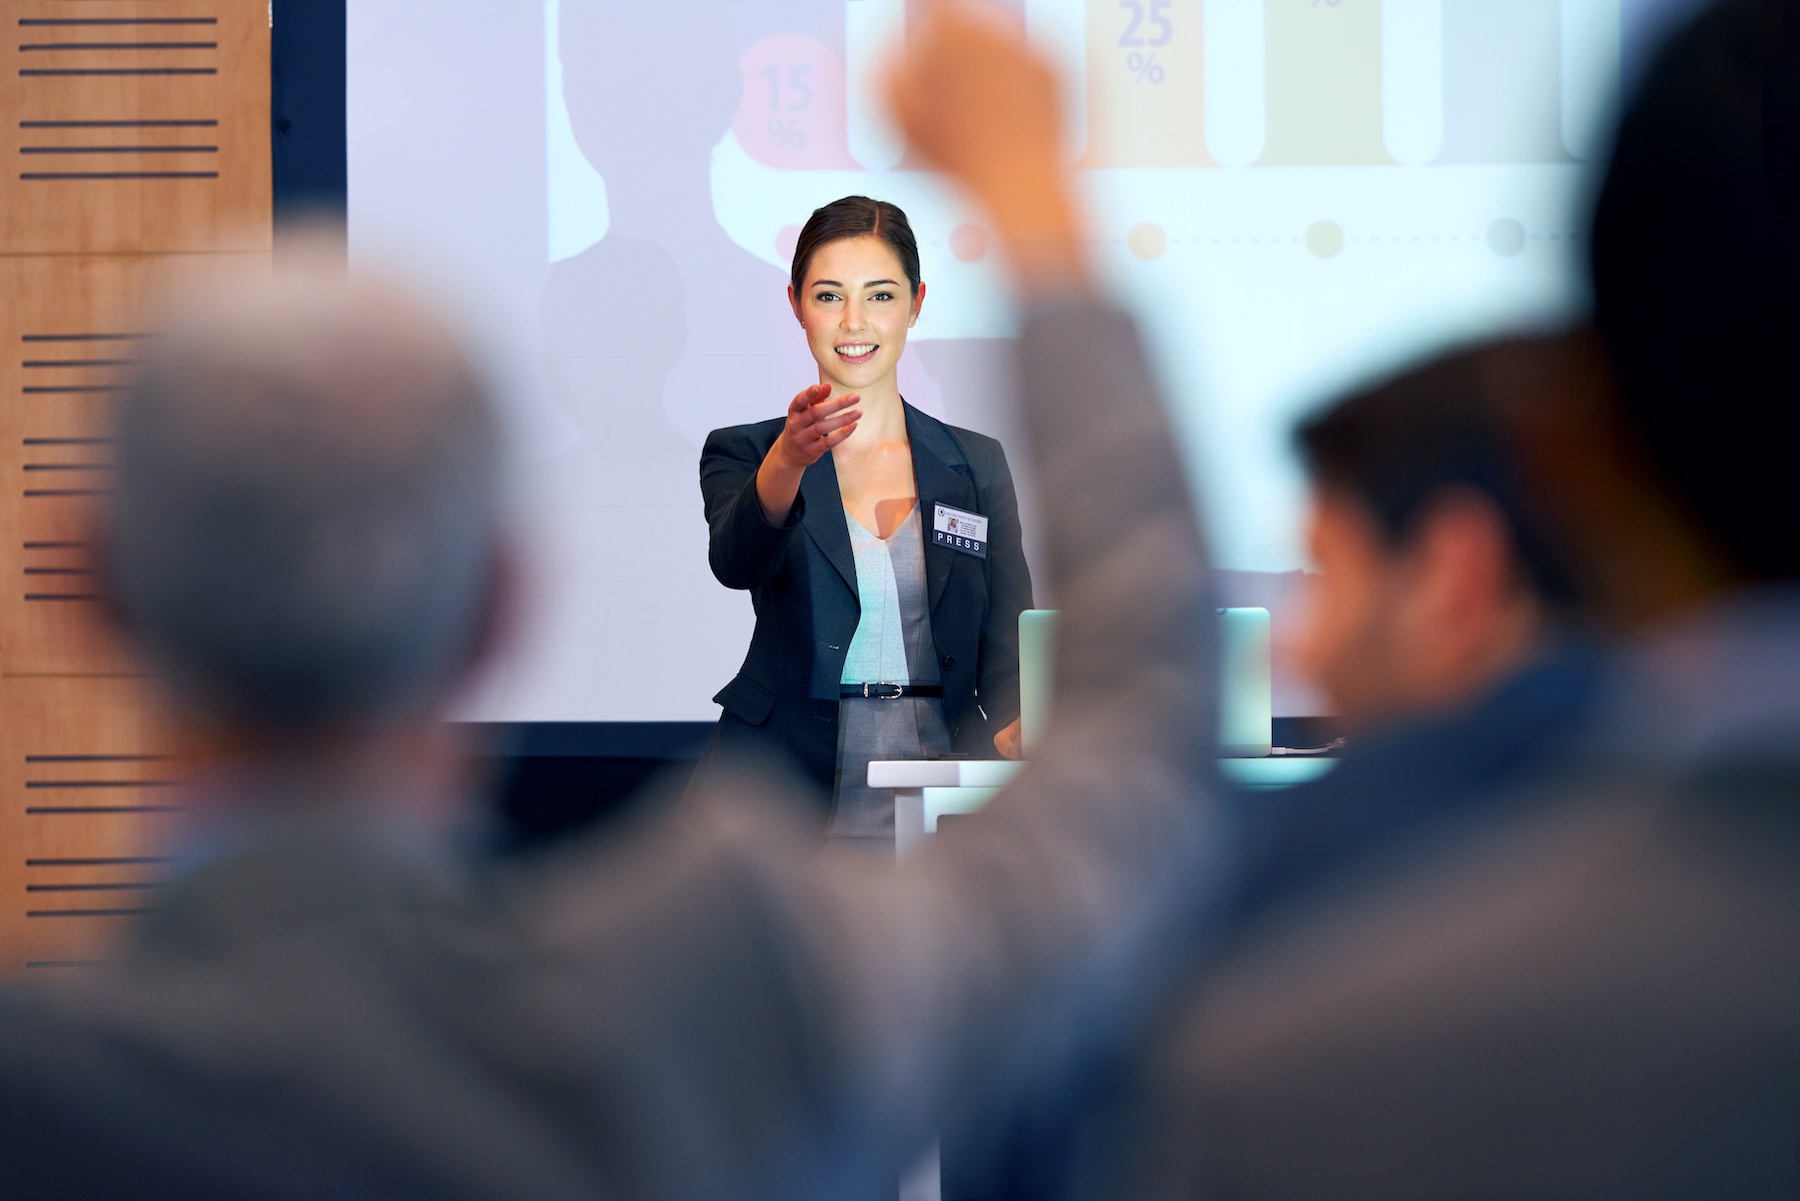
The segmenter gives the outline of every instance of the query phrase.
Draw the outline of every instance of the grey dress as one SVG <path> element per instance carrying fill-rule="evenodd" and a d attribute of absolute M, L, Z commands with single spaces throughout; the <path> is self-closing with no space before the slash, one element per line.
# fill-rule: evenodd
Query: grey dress
<path fill-rule="evenodd" d="M 920 506 L 916 503 L 905 520 L 886 541 L 879 538 L 845 512 L 856 568 L 860 618 L 847 652 L 841 681 L 846 684 L 879 683 L 930 685 L 940 680 L 929 620 Z M 861 845 L 874 852 L 892 854 L 895 834 L 892 793 L 868 788 L 867 771 L 870 761 L 935 757 L 948 753 L 951 743 L 943 702 L 939 697 L 859 698 L 841 699 L 834 813 L 828 836 L 835 843 Z"/>

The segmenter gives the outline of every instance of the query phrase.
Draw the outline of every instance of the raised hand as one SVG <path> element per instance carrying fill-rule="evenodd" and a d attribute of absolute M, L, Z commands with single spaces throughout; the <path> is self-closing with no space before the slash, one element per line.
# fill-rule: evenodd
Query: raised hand
<path fill-rule="evenodd" d="M 787 410 L 786 425 L 774 448 L 781 452 L 788 465 L 803 471 L 852 435 L 862 414 L 854 406 L 860 398 L 855 392 L 830 399 L 831 385 L 822 383 L 803 390 L 794 397 Z"/>
<path fill-rule="evenodd" d="M 1019 284 L 1025 287 L 1086 288 L 1090 274 L 1079 236 L 1083 226 L 1065 158 L 1061 79 L 1055 67 L 1028 47 L 1020 31 L 999 15 L 967 0 L 926 0 L 924 16 L 908 35 L 906 51 L 887 68 L 886 89 L 890 111 L 910 147 L 968 191 L 983 208 L 1005 248 Z"/>
<path fill-rule="evenodd" d="M 805 470 L 852 435 L 862 414 L 853 407 L 860 397 L 853 393 L 832 399 L 830 384 L 821 383 L 798 392 L 788 407 L 784 428 L 767 452 L 756 477 L 756 492 L 767 519 L 777 525 L 788 521 Z"/>

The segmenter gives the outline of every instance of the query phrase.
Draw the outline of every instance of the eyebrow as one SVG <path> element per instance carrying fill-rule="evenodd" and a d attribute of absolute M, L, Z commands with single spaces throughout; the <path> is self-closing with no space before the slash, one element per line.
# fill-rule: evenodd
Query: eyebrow
<path fill-rule="evenodd" d="M 898 281 L 890 279 L 883 279 L 868 282 L 862 286 L 868 287 L 885 286 L 898 286 Z M 825 286 L 846 287 L 841 281 L 825 279 L 820 279 L 813 282 L 813 287 Z"/>

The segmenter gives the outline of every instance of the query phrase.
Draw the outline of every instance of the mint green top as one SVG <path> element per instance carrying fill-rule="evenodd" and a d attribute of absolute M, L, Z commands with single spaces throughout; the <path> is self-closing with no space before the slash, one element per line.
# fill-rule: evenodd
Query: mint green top
<path fill-rule="evenodd" d="M 841 683 L 935 684 L 939 679 L 930 633 L 920 508 L 917 504 L 890 537 L 883 541 L 846 512 L 856 570 L 861 617 L 846 654 Z"/>

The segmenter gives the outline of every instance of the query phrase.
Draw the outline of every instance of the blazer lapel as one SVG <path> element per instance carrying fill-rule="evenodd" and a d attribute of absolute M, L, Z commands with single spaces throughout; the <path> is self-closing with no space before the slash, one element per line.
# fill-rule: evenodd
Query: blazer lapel
<path fill-rule="evenodd" d="M 858 595 L 855 564 L 833 457 L 828 453 L 803 473 L 800 490 L 805 506 L 801 524 L 824 556 L 840 574 L 853 597 Z"/>
<path fill-rule="evenodd" d="M 943 425 L 907 403 L 904 407 L 918 491 L 930 607 L 934 610 L 945 589 L 958 553 L 948 547 L 936 545 L 933 539 L 933 505 L 941 503 L 973 512 L 976 493 L 966 458 Z"/>

